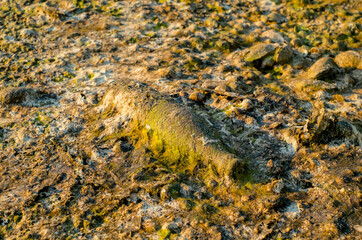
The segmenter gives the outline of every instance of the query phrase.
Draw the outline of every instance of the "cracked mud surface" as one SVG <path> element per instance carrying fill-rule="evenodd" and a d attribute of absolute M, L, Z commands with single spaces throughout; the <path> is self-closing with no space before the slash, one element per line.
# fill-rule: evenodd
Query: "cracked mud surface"
<path fill-rule="evenodd" d="M 74 0 L 0 0 L 0 239 L 359 239 L 362 233 L 361 97 L 362 75 L 362 5 L 358 0 L 320 0 L 236 0 L 214 1 L 188 0 L 100 1 Z"/>

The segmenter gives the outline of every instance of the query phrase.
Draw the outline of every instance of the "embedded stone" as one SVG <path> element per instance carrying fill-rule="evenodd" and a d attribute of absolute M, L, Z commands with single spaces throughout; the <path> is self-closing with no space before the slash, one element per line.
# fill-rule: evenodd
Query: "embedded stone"
<path fill-rule="evenodd" d="M 335 57 L 335 61 L 339 67 L 344 68 L 355 68 L 362 69 L 362 57 L 358 52 L 354 51 L 347 51 L 339 54 Z"/>
<path fill-rule="evenodd" d="M 257 44 L 259 45 L 255 45 L 247 49 L 245 49 L 243 53 L 244 57 L 243 59 L 246 61 L 251 62 L 264 58 L 269 55 L 272 55 L 274 52 L 276 48 L 275 45 L 271 44 Z"/>
<path fill-rule="evenodd" d="M 315 63 L 314 63 L 308 71 L 308 76 L 313 79 L 316 79 L 323 80 L 329 77 L 332 77 L 338 71 L 338 67 L 332 58 L 328 57 L 325 57 L 320 59 Z"/>

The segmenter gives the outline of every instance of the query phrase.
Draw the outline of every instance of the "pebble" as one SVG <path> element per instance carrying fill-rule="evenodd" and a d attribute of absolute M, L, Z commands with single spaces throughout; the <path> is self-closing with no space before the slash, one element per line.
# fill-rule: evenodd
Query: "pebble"
<path fill-rule="evenodd" d="M 189 96 L 189 99 L 194 101 L 196 102 L 200 102 L 204 101 L 206 97 L 205 94 L 201 93 L 202 92 L 194 91 L 196 92 L 192 92 Z"/>
<path fill-rule="evenodd" d="M 244 55 L 244 60 L 250 62 L 261 59 L 273 53 L 274 53 L 276 47 L 274 46 L 276 45 L 268 44 L 258 44 L 244 50 L 242 54 Z"/>
<path fill-rule="evenodd" d="M 274 30 L 270 30 L 263 32 L 261 35 L 262 38 L 266 38 L 271 40 L 274 43 L 281 43 L 285 42 L 285 40 L 282 35 L 278 32 Z"/>
<path fill-rule="evenodd" d="M 355 68 L 362 69 L 362 57 L 358 52 L 354 51 L 347 51 L 339 54 L 335 57 L 335 61 L 339 67 L 344 68 Z"/>
<path fill-rule="evenodd" d="M 290 46 L 286 45 L 287 46 L 283 46 L 279 48 L 278 48 L 275 54 L 274 58 L 277 63 L 284 64 L 290 63 L 293 57 L 293 50 Z"/>
<path fill-rule="evenodd" d="M 354 225 L 353 228 L 357 231 L 361 233 L 362 233 L 362 225 Z"/>
<path fill-rule="evenodd" d="M 247 111 L 251 111 L 254 107 L 254 106 L 253 102 L 249 99 L 244 99 L 241 104 L 241 107 L 239 107 L 243 110 Z"/>
<path fill-rule="evenodd" d="M 338 67 L 332 58 L 328 57 L 325 57 L 318 60 L 318 61 L 314 63 L 308 71 L 308 76 L 313 79 L 317 79 L 321 80 L 325 79 L 329 77 L 333 77 L 336 72 L 337 74 L 338 68 Z"/>
<path fill-rule="evenodd" d="M 21 37 L 24 38 L 34 37 L 38 35 L 38 32 L 34 30 L 30 29 L 22 29 L 20 32 Z"/>

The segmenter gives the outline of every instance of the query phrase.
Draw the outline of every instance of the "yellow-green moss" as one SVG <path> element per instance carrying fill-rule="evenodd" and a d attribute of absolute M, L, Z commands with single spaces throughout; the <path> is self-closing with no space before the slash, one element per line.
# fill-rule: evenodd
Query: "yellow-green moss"
<path fill-rule="evenodd" d="M 167 229 L 162 229 L 158 231 L 158 235 L 160 240 L 167 239 L 169 239 L 171 235 L 171 231 Z"/>
<path fill-rule="evenodd" d="M 132 124 L 129 124 L 124 133 L 133 139 L 137 139 L 135 148 L 146 145 L 159 160 L 167 164 L 170 168 L 179 172 L 188 171 L 193 172 L 195 168 L 207 166 L 210 165 L 221 178 L 227 180 L 240 178 L 245 172 L 245 163 L 234 155 L 231 149 L 228 149 L 222 142 L 220 135 L 202 118 L 189 109 L 171 100 L 166 98 L 154 91 L 149 90 L 141 86 L 139 87 L 124 85 L 114 88 L 105 95 L 102 104 L 104 109 L 120 114 L 121 118 L 131 119 Z"/>

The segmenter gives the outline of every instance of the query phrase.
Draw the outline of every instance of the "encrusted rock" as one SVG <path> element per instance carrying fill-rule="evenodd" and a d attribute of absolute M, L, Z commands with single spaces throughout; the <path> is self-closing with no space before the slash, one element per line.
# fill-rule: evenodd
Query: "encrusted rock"
<path fill-rule="evenodd" d="M 194 92 L 193 92 L 189 95 L 189 99 L 194 101 L 196 102 L 200 102 L 204 101 L 206 96 L 204 96 L 206 95 L 200 92 L 196 91 Z"/>
<path fill-rule="evenodd" d="M 285 40 L 282 35 L 278 32 L 274 30 L 270 30 L 263 32 L 261 35 L 262 38 L 270 39 L 272 42 L 277 43 L 281 43 L 285 42 Z"/>
<path fill-rule="evenodd" d="M 338 67 L 332 58 L 328 57 L 325 57 L 320 59 L 315 63 L 314 63 L 308 71 L 308 75 L 310 78 L 322 80 L 326 79 L 330 77 L 334 77 L 332 76 L 337 73 L 338 69 Z"/>
<path fill-rule="evenodd" d="M 237 76 L 227 77 L 226 82 L 227 86 L 231 89 L 231 91 L 241 94 L 245 94 L 246 92 L 250 91 L 250 87 L 237 77 L 235 77 Z"/>
<path fill-rule="evenodd" d="M 121 84 L 117 87 L 112 87 L 104 97 L 102 107 L 106 108 L 112 108 L 119 113 L 121 119 L 132 119 L 139 122 L 150 129 L 164 142 L 170 146 L 177 149 L 178 154 L 189 156 L 198 155 L 205 164 L 212 164 L 218 173 L 222 176 L 226 184 L 231 180 L 239 178 L 243 175 L 245 168 L 244 162 L 233 154 L 227 151 L 225 146 L 219 138 L 217 133 L 211 128 L 209 123 L 192 111 L 174 102 L 170 99 L 165 98 L 155 92 L 148 90 L 143 86 L 133 86 L 126 84 Z M 175 157 L 174 155 L 169 157 Z"/>
<path fill-rule="evenodd" d="M 228 94 L 226 93 L 231 92 L 234 90 L 231 87 L 225 84 L 221 84 L 218 86 L 213 90 L 217 93 L 222 94 Z"/>
<path fill-rule="evenodd" d="M 362 225 L 354 225 L 353 227 L 357 232 L 362 233 Z"/>
<path fill-rule="evenodd" d="M 272 12 L 269 16 L 268 14 L 268 20 L 274 22 L 279 23 L 279 24 L 287 21 L 287 18 L 281 14 L 276 12 Z"/>
<path fill-rule="evenodd" d="M 254 106 L 253 102 L 249 99 L 244 99 L 241 104 L 241 109 L 248 111 L 252 110 L 254 107 Z"/>
<path fill-rule="evenodd" d="M 339 67 L 344 68 L 355 68 L 362 69 L 362 57 L 358 52 L 354 51 L 347 51 L 339 54 L 335 57 L 335 61 Z"/>
<path fill-rule="evenodd" d="M 257 44 L 259 45 L 255 45 L 243 51 L 243 59 L 246 61 L 251 62 L 262 59 L 263 58 L 274 53 L 276 46 L 272 44 Z"/>
<path fill-rule="evenodd" d="M 362 82 L 362 69 L 356 69 L 350 72 L 352 73 L 350 75 L 353 79 L 361 84 Z"/>
<path fill-rule="evenodd" d="M 26 38 L 30 37 L 34 37 L 38 35 L 37 31 L 30 29 L 22 29 L 20 32 L 21 37 Z"/>
<path fill-rule="evenodd" d="M 293 56 L 293 49 L 289 46 L 281 46 L 283 47 L 279 47 L 276 51 L 274 58 L 276 62 L 282 64 L 286 64 L 290 62 L 292 60 Z"/>

